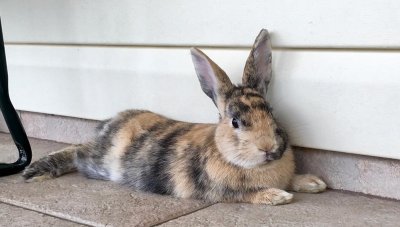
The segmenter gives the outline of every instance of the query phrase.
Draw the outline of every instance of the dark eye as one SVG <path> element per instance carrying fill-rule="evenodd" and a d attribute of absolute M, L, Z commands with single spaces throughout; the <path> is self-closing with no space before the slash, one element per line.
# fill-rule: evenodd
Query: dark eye
<path fill-rule="evenodd" d="M 239 123 L 237 119 L 235 118 L 233 118 L 232 121 L 232 126 L 235 128 L 239 128 Z"/>

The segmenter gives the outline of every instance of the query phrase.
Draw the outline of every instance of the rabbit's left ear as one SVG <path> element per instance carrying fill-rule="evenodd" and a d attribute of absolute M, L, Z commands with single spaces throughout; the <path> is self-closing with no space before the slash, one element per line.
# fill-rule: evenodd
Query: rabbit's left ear
<path fill-rule="evenodd" d="M 272 76 L 272 66 L 271 62 L 272 60 L 272 55 L 270 37 L 268 32 L 266 29 L 262 29 L 256 39 L 246 63 L 242 80 L 243 85 L 255 89 L 259 92 L 265 97 L 266 97 L 268 86 Z"/>

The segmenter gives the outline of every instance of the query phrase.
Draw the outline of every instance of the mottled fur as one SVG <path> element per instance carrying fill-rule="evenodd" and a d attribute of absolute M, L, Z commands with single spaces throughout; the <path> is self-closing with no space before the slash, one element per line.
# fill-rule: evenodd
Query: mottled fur
<path fill-rule="evenodd" d="M 130 110 L 119 113 L 116 117 L 104 121 L 97 127 L 97 137 L 91 142 L 81 145 L 75 145 L 49 155 L 35 162 L 22 173 L 28 181 L 48 179 L 77 170 L 90 178 L 115 181 L 137 190 L 170 195 L 182 198 L 193 198 L 211 201 L 242 202 L 273 204 L 282 204 L 290 202 L 293 196 L 285 191 L 286 189 L 305 192 L 319 192 L 325 190 L 326 186 L 324 182 L 312 175 L 295 175 L 293 155 L 285 131 L 277 125 L 272 114 L 272 110 L 265 98 L 271 75 L 271 50 L 269 36 L 267 30 L 262 30 L 256 40 L 246 64 L 243 79 L 243 85 L 237 86 L 233 85 L 224 71 L 198 49 L 191 49 L 193 60 L 202 89 L 213 101 L 219 110 L 221 116 L 219 124 L 198 124 L 176 121 L 148 111 L 138 110 Z"/>

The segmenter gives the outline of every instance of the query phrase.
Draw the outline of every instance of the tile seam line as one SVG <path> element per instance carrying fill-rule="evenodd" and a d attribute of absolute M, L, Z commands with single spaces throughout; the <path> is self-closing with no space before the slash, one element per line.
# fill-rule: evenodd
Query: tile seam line
<path fill-rule="evenodd" d="M 66 47 L 85 47 L 90 48 L 90 47 L 113 48 L 146 48 L 169 49 L 187 49 L 193 47 L 208 49 L 217 49 L 240 50 L 248 50 L 252 47 L 249 45 L 201 45 L 192 44 L 194 45 L 186 44 L 179 45 L 157 44 L 123 44 L 125 43 L 117 44 L 93 43 L 52 43 L 30 42 L 5 42 L 5 46 L 43 46 Z M 333 46 L 286 46 L 288 47 L 280 46 L 275 46 L 272 50 L 301 51 L 340 51 L 363 52 L 400 52 L 400 47 L 368 47 L 346 46 L 337 47 Z"/>
<path fill-rule="evenodd" d="M 64 215 L 63 213 L 54 211 L 46 211 L 40 208 L 29 207 L 30 204 L 29 204 L 4 198 L 5 197 L 0 197 L 0 203 L 1 203 L 28 210 L 38 213 L 53 217 L 59 219 L 86 226 L 95 227 L 105 227 L 106 225 L 93 222 L 82 219 L 81 218 L 68 215 Z"/>
<path fill-rule="evenodd" d="M 192 210 L 188 212 L 183 212 L 183 214 L 178 216 L 169 218 L 164 220 L 159 220 L 161 221 L 152 224 L 149 226 L 155 227 L 159 226 L 173 220 L 179 219 L 186 216 L 196 213 L 202 210 L 208 209 L 208 208 L 218 204 L 220 203 L 212 203 L 205 206 L 202 206 L 196 209 Z"/>

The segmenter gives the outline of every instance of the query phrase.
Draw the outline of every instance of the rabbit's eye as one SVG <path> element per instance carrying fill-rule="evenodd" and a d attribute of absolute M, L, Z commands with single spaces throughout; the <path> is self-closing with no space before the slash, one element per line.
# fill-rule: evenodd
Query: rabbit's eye
<path fill-rule="evenodd" d="M 232 121 L 232 126 L 235 128 L 239 128 L 239 124 L 237 119 L 235 118 L 233 118 Z"/>

